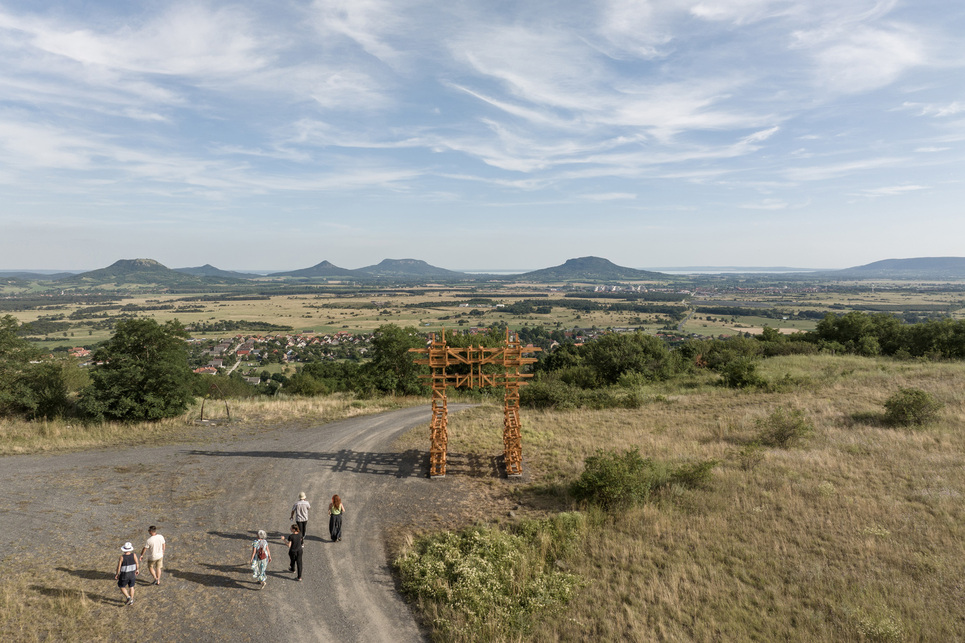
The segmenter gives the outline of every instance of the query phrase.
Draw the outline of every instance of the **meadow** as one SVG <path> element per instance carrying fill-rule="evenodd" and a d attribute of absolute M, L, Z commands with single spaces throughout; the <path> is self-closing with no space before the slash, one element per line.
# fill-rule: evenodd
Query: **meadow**
<path fill-rule="evenodd" d="M 519 506 L 516 517 L 478 515 L 483 530 L 518 531 L 517 523 L 571 511 L 582 513 L 588 526 L 573 547 L 547 565 L 580 579 L 569 601 L 510 628 L 505 613 L 468 614 L 443 601 L 415 599 L 426 622 L 436 626 L 436 640 L 773 641 L 948 641 L 965 639 L 965 512 L 961 500 L 965 492 L 965 394 L 962 389 L 965 365 L 911 362 L 856 357 L 798 356 L 767 359 L 761 366 L 766 378 L 794 382 L 781 392 L 735 391 L 698 380 L 646 389 L 647 405 L 637 410 L 523 411 L 524 485 L 505 483 L 506 500 Z M 576 503 L 568 489 L 582 472 L 585 458 L 600 449 L 639 449 L 644 456 L 667 462 L 717 461 L 709 484 L 703 489 L 671 488 L 650 502 L 611 513 Z M 497 454 L 501 451 L 501 408 L 489 405 L 451 418 L 449 452 Z M 926 390 L 946 405 L 938 422 L 918 429 L 894 428 L 884 423 L 884 400 L 903 386 Z M 767 416 L 779 408 L 800 410 L 816 429 L 808 441 L 796 448 L 748 448 Z M 525 576 L 544 563 L 539 558 L 513 564 L 516 575 Z M 397 555 L 410 555 L 420 536 L 414 534 Z M 425 438 L 413 433 L 399 444 L 411 449 Z"/>

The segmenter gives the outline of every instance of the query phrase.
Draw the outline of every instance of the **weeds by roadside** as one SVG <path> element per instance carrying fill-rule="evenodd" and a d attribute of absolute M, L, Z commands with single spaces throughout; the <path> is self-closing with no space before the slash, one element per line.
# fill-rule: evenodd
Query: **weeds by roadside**
<path fill-rule="evenodd" d="M 65 420 L 25 420 L 13 418 L 0 418 L 0 455 L 5 455 L 74 450 L 110 446 L 165 444 L 196 439 L 199 433 L 210 429 L 198 424 L 201 400 L 183 415 L 154 422 L 123 423 L 117 422 L 103 422 L 89 423 Z M 359 400 L 348 394 L 313 398 L 293 397 L 231 399 L 228 407 L 207 401 L 204 418 L 209 424 L 224 425 L 230 420 L 231 425 L 239 427 L 251 426 L 257 423 L 301 422 L 324 423 L 355 416 L 374 413 L 426 402 L 418 398 L 400 398 L 390 397 Z"/>

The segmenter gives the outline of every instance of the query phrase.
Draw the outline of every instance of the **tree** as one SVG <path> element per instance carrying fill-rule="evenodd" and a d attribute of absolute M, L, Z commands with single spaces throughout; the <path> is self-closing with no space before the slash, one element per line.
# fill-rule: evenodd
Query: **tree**
<path fill-rule="evenodd" d="M 51 362 L 37 362 L 40 352 L 32 347 L 28 341 L 18 335 L 20 328 L 18 320 L 9 314 L 0 319 L 0 415 L 18 414 L 29 418 L 61 416 L 69 406 L 66 380 L 62 364 Z"/>
<path fill-rule="evenodd" d="M 605 384 L 615 384 L 624 373 L 640 373 L 652 380 L 666 379 L 670 374 L 669 352 L 663 341 L 653 336 L 638 332 L 627 334 L 610 333 L 596 339 L 584 347 L 585 362 L 595 369 L 601 382 Z"/>
<path fill-rule="evenodd" d="M 417 395 L 426 393 L 426 387 L 418 378 L 419 373 L 427 372 L 425 368 L 413 363 L 417 356 L 407 352 L 411 348 L 424 348 L 427 342 L 414 327 L 401 328 L 392 324 L 385 324 L 376 329 L 372 341 L 372 361 L 366 364 L 362 374 L 366 384 L 378 391 L 400 395 Z"/>
<path fill-rule="evenodd" d="M 91 374 L 92 383 L 81 395 L 81 407 L 91 418 L 127 421 L 157 420 L 182 414 L 193 400 L 192 391 L 193 374 L 188 365 L 188 352 L 184 339 L 189 335 L 177 320 L 166 322 L 163 326 L 150 319 L 131 319 L 118 322 L 114 336 L 94 353 L 95 366 Z"/>

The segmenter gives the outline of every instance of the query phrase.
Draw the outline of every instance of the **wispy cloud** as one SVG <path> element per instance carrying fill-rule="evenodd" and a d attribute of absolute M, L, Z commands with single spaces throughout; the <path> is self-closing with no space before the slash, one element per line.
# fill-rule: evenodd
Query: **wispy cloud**
<path fill-rule="evenodd" d="M 891 196 L 897 196 L 919 191 L 930 189 L 926 186 L 918 185 L 901 185 L 899 186 L 888 186 L 870 189 L 865 189 L 855 194 L 859 196 L 863 196 L 871 198 L 875 198 Z"/>
<path fill-rule="evenodd" d="M 582 199 L 592 201 L 615 201 L 636 200 L 638 195 L 634 193 L 616 192 L 607 193 L 585 194 L 581 196 Z"/>
<path fill-rule="evenodd" d="M 787 168 L 784 172 L 785 177 L 794 181 L 818 181 L 836 178 L 856 173 L 866 172 L 882 168 L 898 167 L 908 162 L 908 158 L 890 157 L 871 158 L 854 161 L 823 165 Z"/>
<path fill-rule="evenodd" d="M 405 215 L 488 207 L 520 219 L 573 204 L 623 216 L 646 198 L 647 212 L 740 212 L 802 208 L 815 190 L 825 206 L 857 196 L 900 205 L 926 193 L 931 200 L 956 192 L 957 185 L 931 177 L 960 175 L 965 154 L 965 69 L 958 42 L 965 18 L 930 0 L 912 4 L 889 0 L 607 0 L 588 4 L 568 0 L 495 5 L 457 0 L 444 6 L 428 0 L 314 0 L 292 3 L 131 0 L 125 4 L 4 4 L 0 9 L 0 200 L 11 213 L 41 210 L 31 198 L 42 193 L 45 202 L 95 202 L 122 217 L 150 202 L 185 205 L 197 202 L 221 213 L 250 210 L 253 200 L 286 204 L 273 210 L 293 221 L 320 211 L 379 218 L 386 209 L 363 206 L 380 195 L 415 204 Z"/>

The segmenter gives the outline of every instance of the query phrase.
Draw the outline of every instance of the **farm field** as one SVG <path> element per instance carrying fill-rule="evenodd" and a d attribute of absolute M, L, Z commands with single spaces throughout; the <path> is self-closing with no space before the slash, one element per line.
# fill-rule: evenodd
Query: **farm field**
<path fill-rule="evenodd" d="M 765 325 L 787 332 L 813 329 L 818 320 L 828 312 L 842 313 L 851 310 L 959 318 L 965 317 L 965 297 L 958 284 L 855 284 L 788 288 L 681 285 L 679 298 L 650 302 L 617 292 L 601 297 L 589 286 L 520 284 L 483 286 L 427 286 L 416 288 L 364 288 L 354 292 L 338 291 L 309 294 L 262 295 L 218 294 L 201 296 L 167 294 L 106 296 L 106 301 L 94 303 L 79 301 L 57 302 L 56 297 L 33 298 L 31 305 L 17 306 L 9 292 L 4 308 L 19 321 L 38 325 L 39 330 L 29 337 L 49 348 L 95 345 L 110 337 L 113 320 L 131 316 L 150 317 L 160 322 L 176 319 L 191 329 L 194 337 L 217 338 L 246 333 L 368 333 L 385 323 L 416 327 L 426 332 L 489 326 L 501 322 L 514 329 L 526 326 L 554 329 L 638 329 L 651 333 L 672 328 L 688 335 L 717 336 L 759 331 Z M 680 327 L 667 314 L 605 309 L 627 302 L 676 307 L 690 313 Z M 522 302 L 585 302 L 593 305 L 584 310 L 554 305 L 543 311 L 509 312 L 503 308 Z M 216 322 L 232 322 L 231 330 L 218 330 Z"/>

